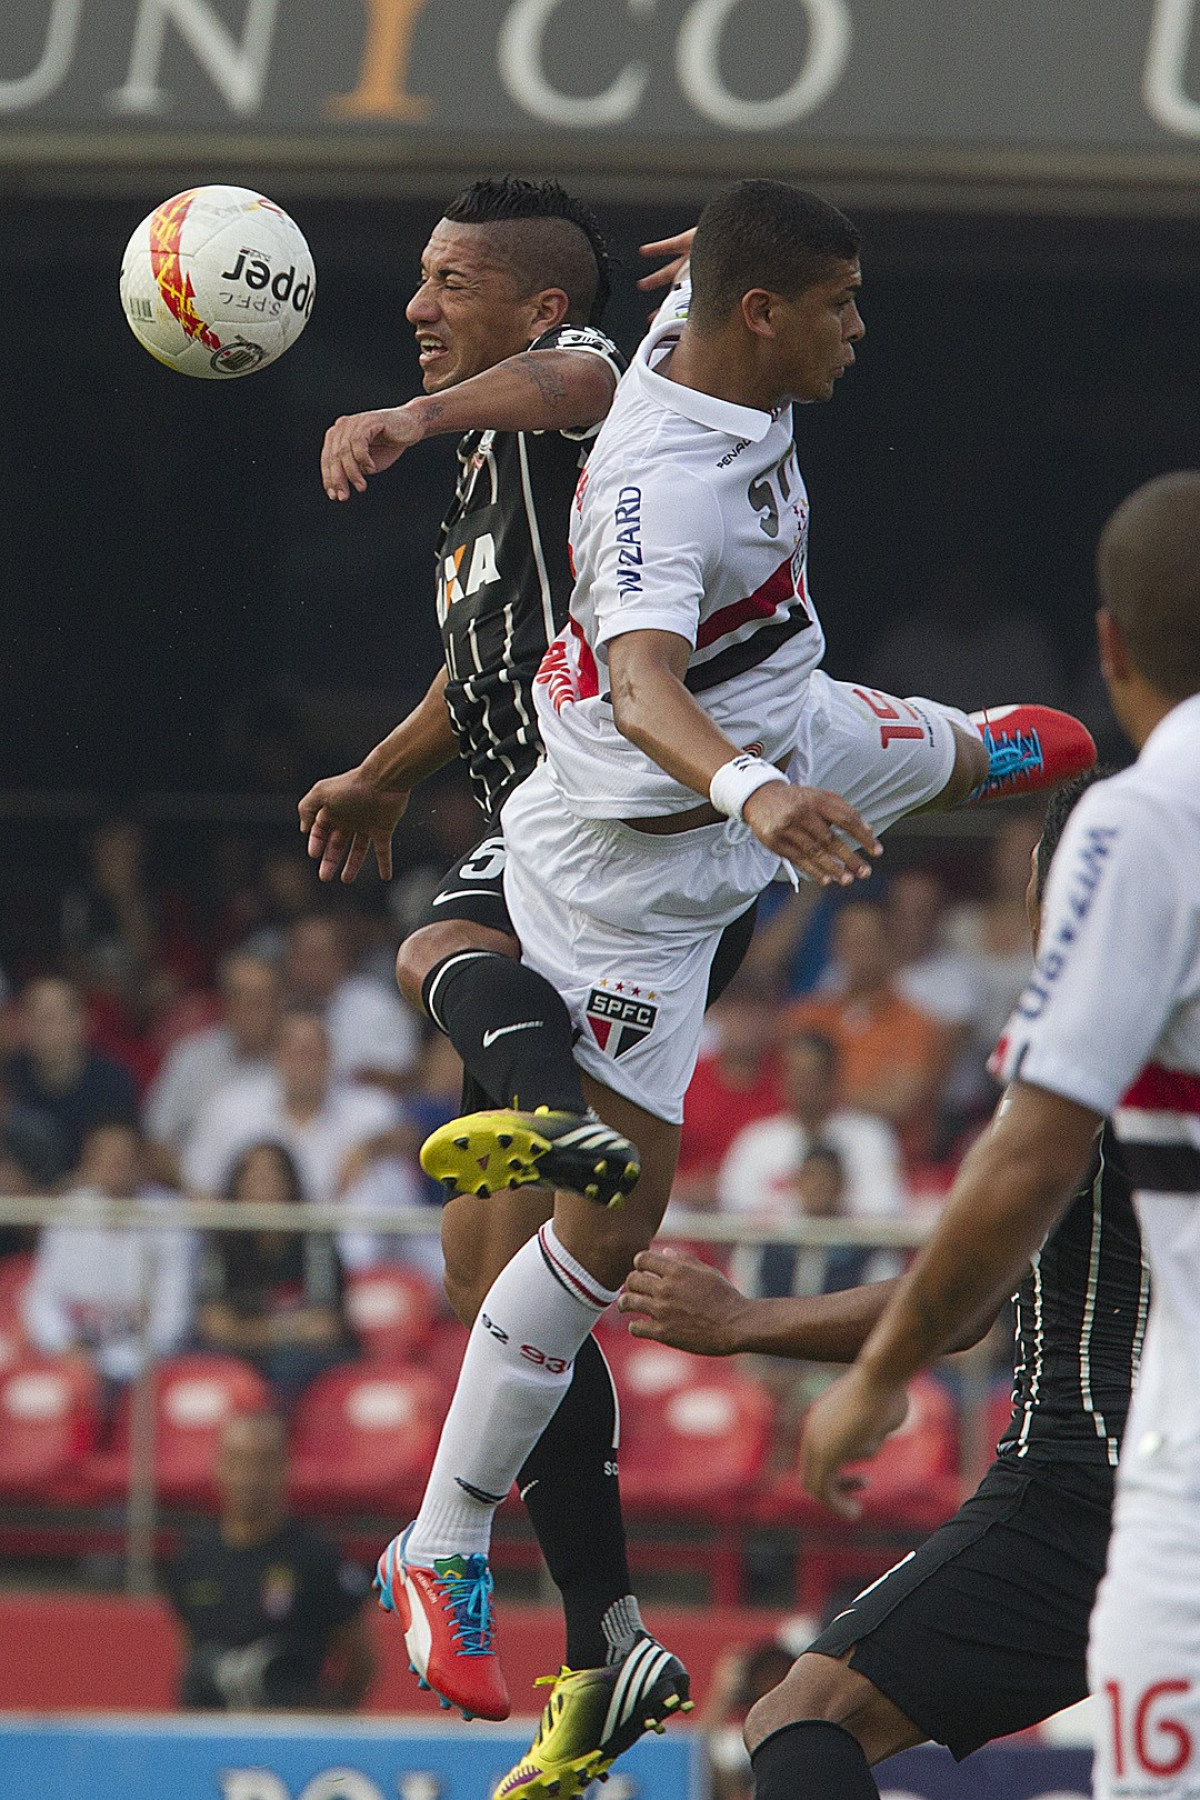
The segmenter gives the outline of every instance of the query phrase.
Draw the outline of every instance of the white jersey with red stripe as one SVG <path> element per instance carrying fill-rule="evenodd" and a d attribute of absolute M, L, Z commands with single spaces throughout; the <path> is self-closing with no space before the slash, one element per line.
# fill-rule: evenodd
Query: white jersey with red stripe
<path fill-rule="evenodd" d="M 676 291 L 642 344 L 595 442 L 572 509 L 570 548 L 576 579 L 568 624 L 548 650 L 535 684 L 535 698 L 551 776 L 566 806 L 579 817 L 621 818 L 681 811 L 696 805 L 696 792 L 677 782 L 617 730 L 609 698 L 608 645 L 633 629 L 677 633 L 692 646 L 686 678 L 688 690 L 734 743 L 777 762 L 796 747 L 809 678 L 823 655 L 824 639 L 807 591 L 808 501 L 796 462 L 790 407 L 773 414 L 734 404 L 674 382 L 659 369 L 677 341 L 688 298 L 686 287 Z"/>
<path fill-rule="evenodd" d="M 1200 1500 L 1200 695 L 1176 706 L 1155 729 L 1134 766 L 1088 791 L 1070 816 L 1049 875 L 1036 969 L 993 1059 L 993 1071 L 1002 1080 L 1021 1079 L 1113 1117 L 1137 1207 L 1153 1285 L 1150 1319 L 1121 1462 L 1122 1490 Z"/>

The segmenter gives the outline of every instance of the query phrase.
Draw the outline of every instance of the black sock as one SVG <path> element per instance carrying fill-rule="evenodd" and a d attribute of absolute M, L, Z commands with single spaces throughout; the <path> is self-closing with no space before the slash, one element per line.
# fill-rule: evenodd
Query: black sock
<path fill-rule="evenodd" d="M 879 1790 L 859 1742 L 843 1727 L 822 1720 L 803 1720 L 786 1725 L 765 1738 L 750 1758 L 755 1780 L 755 1800 L 879 1800 Z"/>
<path fill-rule="evenodd" d="M 598 1668 L 624 1652 L 641 1623 L 631 1592 L 614 1444 L 617 1419 L 612 1379 L 599 1344 L 589 1335 L 576 1356 L 572 1382 L 554 1416 L 518 1474 L 517 1482 L 551 1575 L 561 1592 L 566 1623 L 566 1663 L 572 1668 Z"/>
<path fill-rule="evenodd" d="M 448 1036 L 470 1074 L 503 1105 L 532 1111 L 539 1106 L 581 1114 L 587 1109 L 572 1052 L 573 1025 L 563 1000 L 541 975 L 508 957 L 485 951 L 460 951 L 445 958 L 431 969 L 422 986 L 422 999 L 429 1018 Z"/>

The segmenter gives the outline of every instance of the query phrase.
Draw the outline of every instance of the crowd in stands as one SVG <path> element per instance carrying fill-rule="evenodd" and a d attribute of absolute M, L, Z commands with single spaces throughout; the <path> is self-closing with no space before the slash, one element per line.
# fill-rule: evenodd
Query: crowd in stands
<path fill-rule="evenodd" d="M 3 1228 L 0 1251 L 35 1253 L 21 1308 L 26 1339 L 43 1351 L 86 1357 L 108 1384 L 128 1382 L 145 1355 L 208 1348 L 251 1362 L 286 1408 L 317 1374 L 357 1353 L 345 1299 L 348 1278 L 399 1261 L 438 1281 L 437 1193 L 416 1162 L 422 1136 L 456 1110 L 460 1073 L 451 1049 L 401 1002 L 390 971 L 399 929 L 388 913 L 357 912 L 319 885 L 304 852 L 270 847 L 207 932 L 173 889 L 150 878 L 145 828 L 123 819 L 90 833 L 82 875 L 58 898 L 58 939 L 36 967 L 10 967 L 0 1024 L 0 1195 L 60 1194 L 63 1217 L 40 1232 Z M 902 1216 L 936 1206 L 958 1159 L 996 1101 L 986 1057 L 1030 967 L 1024 893 L 1039 815 L 1005 810 L 967 868 L 906 849 L 893 874 L 843 899 L 778 887 L 763 904 L 756 937 L 739 978 L 713 1010 L 687 1105 L 674 1209 L 735 1215 L 748 1229 L 797 1215 L 862 1219 Z M 427 1235 L 188 1233 L 171 1221 L 177 1195 L 247 1201 L 362 1203 L 374 1209 L 430 1207 Z M 897 1252 L 747 1243 L 731 1253 L 729 1272 L 745 1290 L 764 1296 L 819 1293 L 893 1272 Z M 107 1229 L 87 1219 L 100 1197 L 136 1194 L 162 1208 L 161 1230 Z"/>

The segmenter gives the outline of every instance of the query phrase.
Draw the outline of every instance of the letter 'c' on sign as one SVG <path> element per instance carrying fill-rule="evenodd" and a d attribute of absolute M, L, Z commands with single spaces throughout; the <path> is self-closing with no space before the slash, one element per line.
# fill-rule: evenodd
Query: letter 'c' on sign
<path fill-rule="evenodd" d="M 845 68 L 851 45 L 851 20 L 846 0 L 799 0 L 808 19 L 809 43 L 805 62 L 797 78 L 784 92 L 770 99 L 751 100 L 733 94 L 723 80 L 719 66 L 720 46 L 726 25 L 741 0 L 697 0 L 684 17 L 676 47 L 676 73 L 681 90 L 697 112 L 714 123 L 736 130 L 763 131 L 781 128 L 813 112 L 832 93 Z"/>
<path fill-rule="evenodd" d="M 604 92 L 589 96 L 567 95 L 551 85 L 545 73 L 543 47 L 544 33 L 561 0 L 516 0 L 503 21 L 497 40 L 497 60 L 500 77 L 511 99 L 526 112 L 550 124 L 580 128 L 592 128 L 622 124 L 632 117 L 641 102 L 651 71 L 645 62 L 630 60 Z M 656 0 L 625 0 L 629 10 L 634 16 L 647 17 L 653 13 Z"/>

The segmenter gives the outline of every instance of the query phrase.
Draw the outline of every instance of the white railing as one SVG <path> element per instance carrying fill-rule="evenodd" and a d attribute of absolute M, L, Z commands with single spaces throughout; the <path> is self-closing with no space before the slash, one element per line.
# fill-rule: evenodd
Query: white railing
<path fill-rule="evenodd" d="M 168 1229 L 341 1233 L 351 1231 L 390 1236 L 430 1236 L 438 1230 L 438 1207 L 379 1208 L 336 1203 L 271 1204 L 189 1199 L 107 1198 L 88 1194 L 85 1204 L 76 1204 L 77 1196 L 0 1197 L 0 1226 L 104 1227 L 160 1231 Z M 824 1219 L 801 1217 L 769 1222 L 672 1207 L 659 1229 L 659 1239 L 715 1244 L 910 1249 L 919 1247 L 932 1232 L 932 1218 Z M 157 1504 L 154 1469 L 153 1353 L 143 1341 L 142 1372 L 132 1386 L 130 1409 L 130 1481 L 125 1520 L 125 1587 L 135 1595 L 153 1591 Z M 964 1473 L 979 1473 L 986 1458 L 989 1352 L 983 1343 L 960 1357 L 963 1403 L 961 1459 Z M 142 1318 L 149 1321 L 148 1291 L 143 1294 Z"/>

